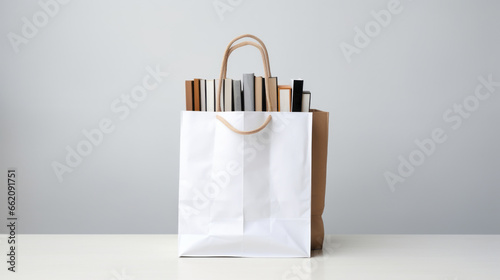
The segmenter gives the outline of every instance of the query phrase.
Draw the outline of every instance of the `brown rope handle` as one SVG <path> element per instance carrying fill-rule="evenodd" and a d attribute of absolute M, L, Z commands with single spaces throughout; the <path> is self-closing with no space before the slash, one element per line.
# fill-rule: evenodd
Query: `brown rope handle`
<path fill-rule="evenodd" d="M 268 52 L 266 47 L 264 43 L 261 39 L 254 35 L 250 34 L 244 34 L 239 36 L 238 36 L 232 40 L 231 41 L 228 45 L 226 49 L 226 51 L 231 48 L 234 43 L 239 40 L 243 38 L 251 38 L 257 41 L 260 45 L 264 51 L 266 63 L 267 63 L 267 69 L 269 69 L 269 76 L 271 77 L 270 69 L 270 65 Z M 224 64 L 224 62 L 221 68 L 224 67 L 227 69 L 227 64 Z"/>
<path fill-rule="evenodd" d="M 257 37 L 253 35 L 249 34 L 244 34 L 233 39 L 228 45 L 225 51 L 220 73 L 219 82 L 219 86 L 217 91 L 216 100 L 216 111 L 221 112 L 220 99 L 221 101 L 222 81 L 226 78 L 227 72 L 227 65 L 230 54 L 235 50 L 241 47 L 249 45 L 256 47 L 260 51 L 264 67 L 265 76 L 266 96 L 267 110 L 270 111 L 272 106 L 271 105 L 270 97 L 269 92 L 269 77 L 271 77 L 270 64 L 267 49 L 264 43 Z M 266 119 L 262 125 L 257 128 L 253 130 L 247 131 L 243 131 L 239 130 L 234 127 L 226 120 L 222 116 L 218 115 L 215 117 L 220 121 L 227 127 L 234 132 L 243 135 L 248 135 L 256 133 L 264 129 L 272 120 L 272 116 L 268 115 Z M 257 41 L 259 44 L 252 41 L 245 41 L 237 44 L 233 46 L 235 42 L 243 38 L 251 38 Z"/>
<path fill-rule="evenodd" d="M 232 47 L 226 51 L 223 62 L 223 66 L 221 70 L 221 76 L 220 74 L 219 84 L 216 101 L 217 103 L 217 111 L 221 111 L 220 108 L 220 104 L 222 88 L 222 82 L 224 78 L 225 80 L 227 68 L 227 63 L 229 56 L 235 49 L 248 45 L 252 45 L 260 50 L 264 65 L 265 72 L 264 79 L 265 77 L 266 95 L 267 111 L 270 111 L 272 106 L 271 105 L 270 97 L 268 87 L 269 89 L 269 83 L 270 69 L 268 69 L 265 60 L 265 53 L 263 49 L 257 44 L 253 42 L 249 41 L 245 41 Z"/>
<path fill-rule="evenodd" d="M 227 62 L 231 53 L 236 49 L 242 47 L 246 45 L 251 45 L 259 49 L 260 52 L 262 57 L 263 61 L 265 61 L 264 68 L 265 74 L 266 74 L 270 77 L 271 77 L 270 70 L 266 56 L 265 50 L 259 45 L 253 42 L 249 41 L 244 41 L 233 46 L 225 53 L 224 57 L 223 62 L 225 61 L 224 66 L 223 64 L 222 69 L 224 77 L 226 77 L 227 73 Z"/>
<path fill-rule="evenodd" d="M 269 115 L 268 116 L 263 124 L 257 128 L 253 130 L 247 131 L 243 131 L 239 130 L 232 126 L 229 122 L 219 115 L 217 115 L 216 118 L 220 121 L 227 127 L 234 132 L 243 135 L 247 135 L 254 134 L 264 129 L 270 122 L 273 116 Z"/>
<path fill-rule="evenodd" d="M 227 64 L 229 56 L 235 49 L 248 45 L 251 45 L 255 47 L 260 51 L 262 58 L 264 66 L 265 74 L 265 79 L 266 95 L 267 111 L 271 111 L 271 103 L 269 93 L 269 78 L 271 75 L 269 58 L 267 50 L 264 43 L 257 37 L 253 35 L 249 34 L 244 34 L 233 39 L 228 45 L 225 52 L 221 68 L 221 71 L 219 80 L 219 84 L 216 97 L 216 111 L 219 112 L 221 111 L 221 106 L 220 106 L 222 86 L 223 79 L 225 79 L 227 74 Z M 238 39 L 248 37 L 256 40 L 260 44 L 250 41 L 245 41 L 233 46 L 233 45 Z"/>

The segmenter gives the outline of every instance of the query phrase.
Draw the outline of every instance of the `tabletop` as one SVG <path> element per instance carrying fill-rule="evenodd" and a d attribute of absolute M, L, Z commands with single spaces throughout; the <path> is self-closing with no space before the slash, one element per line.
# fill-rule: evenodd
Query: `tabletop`
<path fill-rule="evenodd" d="M 461 280 L 472 279 L 477 280 L 500 279 L 500 235 L 326 235 L 323 251 L 313 251 L 312 258 L 179 258 L 177 252 L 177 235 L 18 235 L 15 269 L 15 273 L 8 270 L 10 263 L 2 262 L 0 269 L 0 279 L 14 280 L 27 279 L 45 279 L 56 280 L 60 279 L 125 280 L 160 279 L 283 279 L 287 280 L 318 279 L 398 279 Z M 9 245 L 6 235 L 0 235 L 1 254 L 7 259 Z"/>

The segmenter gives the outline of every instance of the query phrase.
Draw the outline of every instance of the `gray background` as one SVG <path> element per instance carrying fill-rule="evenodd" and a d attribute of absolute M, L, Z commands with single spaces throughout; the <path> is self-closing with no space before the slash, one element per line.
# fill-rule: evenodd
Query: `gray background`
<path fill-rule="evenodd" d="M 1 1 L 0 6 L 0 112 L 0 215 L 6 216 L 6 169 L 16 166 L 19 177 L 19 212 L 20 233 L 176 233 L 180 112 L 184 106 L 184 80 L 196 77 L 217 78 L 225 45 L 235 36 L 250 32 L 262 38 L 269 48 L 272 72 L 285 85 L 292 78 L 302 78 L 313 95 L 312 106 L 330 112 L 330 130 L 327 202 L 324 216 L 327 233 L 500 233 L 500 172 L 499 123 L 500 87 L 487 99 L 455 130 L 443 118 L 443 113 L 473 94 L 480 75 L 500 82 L 499 1 L 401 1 L 402 11 L 348 62 L 339 47 L 342 42 L 354 45 L 355 26 L 363 28 L 374 19 L 370 12 L 385 9 L 390 1 L 214 1 L 234 6 L 219 17 L 212 1 L 73 1 L 63 6 L 16 54 L 7 36 L 10 31 L 20 35 L 24 16 L 30 20 L 40 8 L 36 1 Z M 66 145 L 74 148 L 83 138 L 82 129 L 95 129 L 102 118 L 110 118 L 116 127 L 71 173 L 63 174 L 63 181 L 59 182 L 51 166 L 53 161 L 64 162 Z M 414 140 L 428 138 L 435 128 L 442 128 L 448 137 L 406 180 L 391 190 L 383 174 L 387 171 L 397 173 L 400 155 L 407 158 L 417 147 Z M 122 121 L 110 109 L 113 100 L 131 91 L 147 75 L 146 66 L 171 73 Z M 252 48 L 234 52 L 230 60 L 229 76 L 236 79 L 246 72 L 263 73 L 258 53 Z"/>

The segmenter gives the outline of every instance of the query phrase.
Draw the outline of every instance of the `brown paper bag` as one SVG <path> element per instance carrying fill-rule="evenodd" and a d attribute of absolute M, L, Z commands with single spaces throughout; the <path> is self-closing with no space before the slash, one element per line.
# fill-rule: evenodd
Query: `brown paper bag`
<path fill-rule="evenodd" d="M 312 135 L 312 178 L 311 187 L 312 191 L 311 196 L 311 249 L 313 250 L 322 249 L 324 237 L 324 226 L 322 216 L 324 209 L 325 201 L 327 166 L 328 135 L 329 123 L 329 113 L 314 109 L 310 109 L 313 114 Z"/>

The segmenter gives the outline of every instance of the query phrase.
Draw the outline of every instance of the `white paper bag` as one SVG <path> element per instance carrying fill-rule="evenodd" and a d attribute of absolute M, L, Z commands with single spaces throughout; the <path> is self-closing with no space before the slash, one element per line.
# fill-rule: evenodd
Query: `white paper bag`
<path fill-rule="evenodd" d="M 179 211 L 179 235 L 178 244 L 179 256 L 227 256 L 250 257 L 310 257 L 311 179 L 311 147 L 312 113 L 260 112 L 201 112 L 183 111 L 181 118 L 180 158 Z M 215 116 L 222 116 L 233 129 L 244 131 L 252 130 L 263 125 L 270 115 L 272 120 L 261 131 L 248 135 L 242 135 L 234 132 Z"/>

